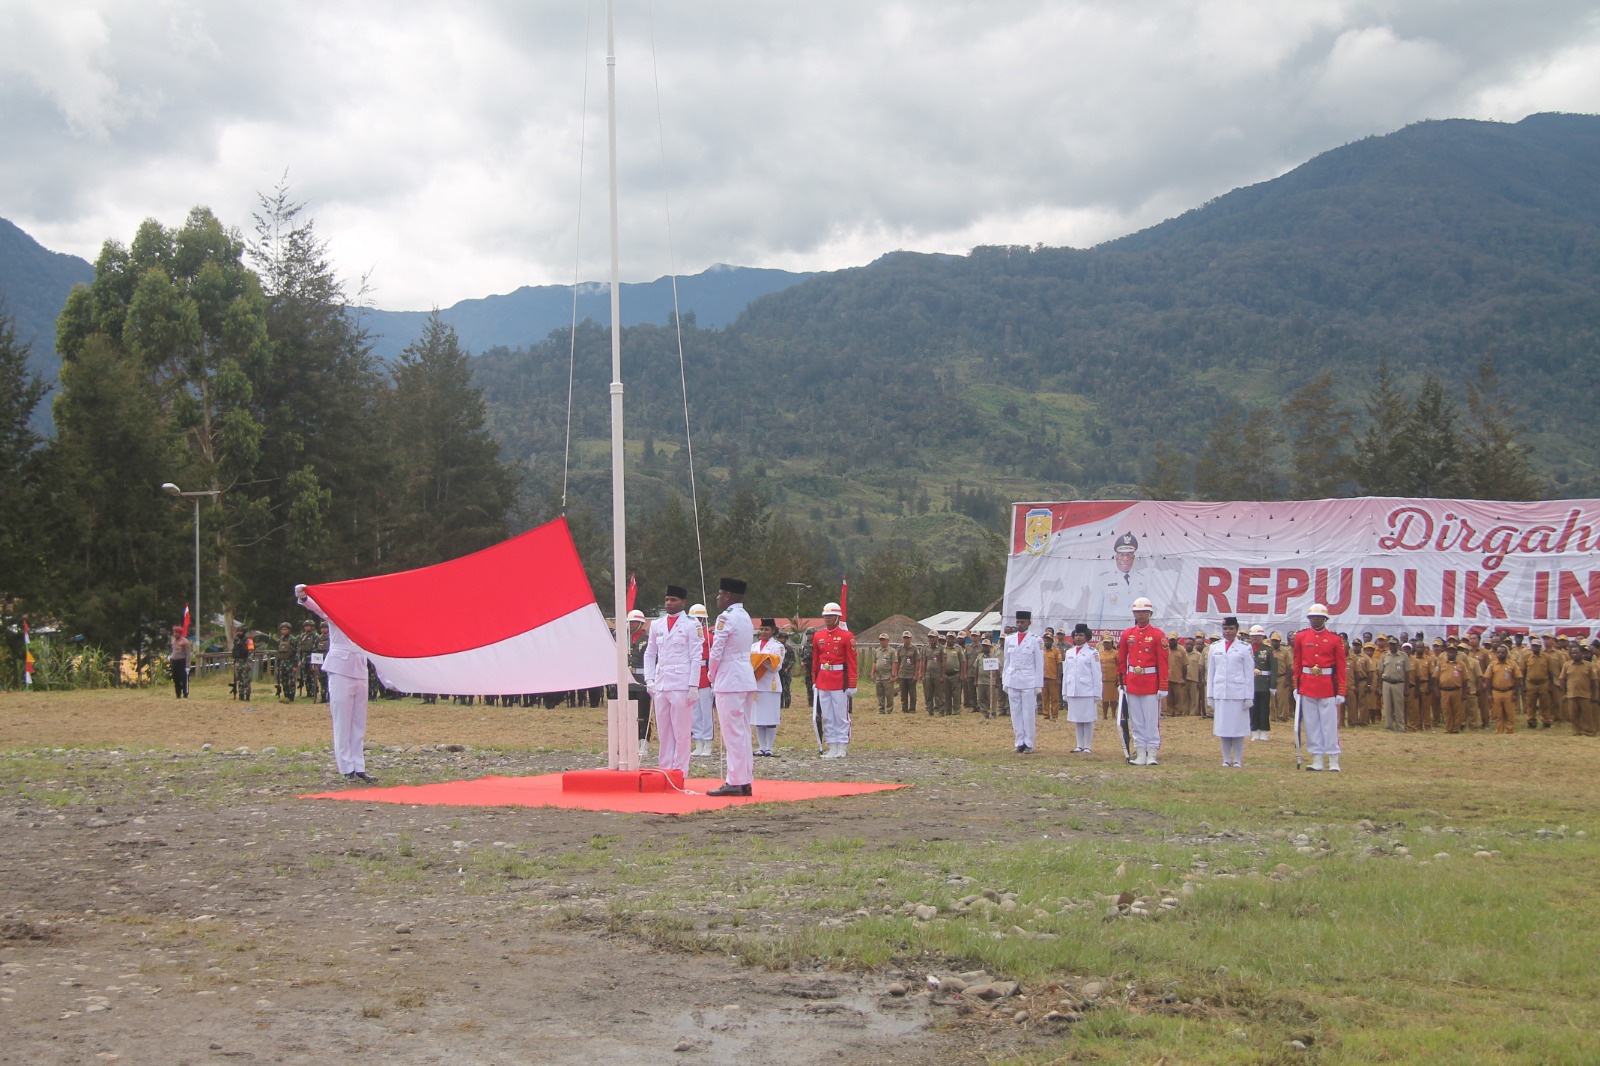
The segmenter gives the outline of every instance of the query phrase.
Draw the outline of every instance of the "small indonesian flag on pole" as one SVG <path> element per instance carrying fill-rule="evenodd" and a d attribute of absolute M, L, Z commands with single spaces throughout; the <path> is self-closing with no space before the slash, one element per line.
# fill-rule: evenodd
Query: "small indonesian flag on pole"
<path fill-rule="evenodd" d="M 186 603 L 182 621 L 182 636 L 187 639 L 190 625 L 190 605 Z"/>
<path fill-rule="evenodd" d="M 25 652 L 24 657 L 24 682 L 25 688 L 31 688 L 35 660 L 31 653 L 31 645 L 30 634 L 27 620 L 24 619 L 22 625 Z"/>
<path fill-rule="evenodd" d="M 627 610 L 631 613 L 635 606 L 637 591 L 637 583 L 636 574 L 630 573 L 629 578 L 626 595 L 626 604 Z"/>
<path fill-rule="evenodd" d="M 840 625 L 847 630 L 848 606 L 847 607 L 848 591 L 848 583 L 847 579 L 842 578 L 841 583 L 841 590 L 839 602 L 841 617 Z"/>

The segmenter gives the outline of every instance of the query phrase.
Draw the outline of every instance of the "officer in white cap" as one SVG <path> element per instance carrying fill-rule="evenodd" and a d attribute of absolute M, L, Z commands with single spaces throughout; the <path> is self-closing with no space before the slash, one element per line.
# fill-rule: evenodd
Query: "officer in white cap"
<path fill-rule="evenodd" d="M 1338 733 L 1339 707 L 1344 703 L 1347 691 L 1347 653 L 1343 641 L 1326 627 L 1328 608 L 1320 603 L 1313 603 L 1307 613 L 1309 626 L 1295 634 L 1293 646 L 1294 680 L 1300 703 L 1300 712 L 1311 761 L 1307 770 L 1324 771 L 1324 759 L 1328 771 L 1339 772 L 1340 747 Z"/>

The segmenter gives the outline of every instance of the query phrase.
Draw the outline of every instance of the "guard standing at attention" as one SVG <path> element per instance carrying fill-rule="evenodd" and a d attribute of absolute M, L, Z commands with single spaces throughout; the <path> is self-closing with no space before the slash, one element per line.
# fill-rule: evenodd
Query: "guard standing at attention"
<path fill-rule="evenodd" d="M 825 627 L 813 635 L 813 681 L 822 716 L 824 742 L 827 748 L 822 758 L 838 759 L 846 757 L 850 734 L 850 701 L 857 692 L 857 664 L 853 634 L 840 625 L 842 614 L 838 603 L 829 602 L 822 611 Z"/>
<path fill-rule="evenodd" d="M 1347 691 L 1347 653 L 1343 641 L 1326 627 L 1328 612 L 1324 605 L 1315 602 L 1308 611 L 1309 627 L 1295 634 L 1293 646 L 1294 677 L 1300 700 L 1300 711 L 1311 761 L 1307 770 L 1323 771 L 1325 758 L 1327 771 L 1339 772 L 1340 747 L 1338 734 L 1339 708 L 1345 702 Z"/>

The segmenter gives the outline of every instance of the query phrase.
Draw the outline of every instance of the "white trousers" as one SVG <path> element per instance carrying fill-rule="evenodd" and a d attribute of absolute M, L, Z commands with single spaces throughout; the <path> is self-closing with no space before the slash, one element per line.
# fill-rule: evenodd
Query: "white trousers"
<path fill-rule="evenodd" d="M 1126 697 L 1125 713 L 1128 719 L 1132 745 L 1135 749 L 1146 748 L 1157 751 L 1161 746 L 1159 698 L 1155 694 L 1139 695 L 1128 693 Z"/>
<path fill-rule="evenodd" d="M 329 704 L 332 722 L 333 745 L 336 768 L 339 773 L 365 772 L 363 744 L 366 726 L 368 698 L 367 679 L 329 674 Z"/>
<path fill-rule="evenodd" d="M 816 694 L 821 708 L 824 744 L 848 744 L 850 740 L 850 719 L 848 711 L 848 698 L 842 690 L 825 690 L 817 689 Z"/>
<path fill-rule="evenodd" d="M 714 704 L 712 690 L 708 687 L 698 689 L 693 703 L 691 737 L 695 741 L 712 741 L 714 733 Z"/>
<path fill-rule="evenodd" d="M 1341 753 L 1338 734 L 1338 707 L 1335 697 L 1315 698 L 1301 696 L 1301 717 L 1307 751 L 1313 755 L 1336 755 Z"/>
<path fill-rule="evenodd" d="M 1037 706 L 1040 690 L 1036 688 L 1019 688 L 1005 687 L 1009 703 L 1011 720 L 1014 732 L 1015 744 L 1033 748 L 1035 744 L 1035 731 Z"/>
<path fill-rule="evenodd" d="M 658 766 L 664 770 L 677 769 L 687 774 L 690 761 L 690 733 L 695 692 L 688 690 L 663 691 L 659 689 L 652 698 L 659 734 L 659 749 Z"/>
<path fill-rule="evenodd" d="M 727 763 L 726 784 L 745 785 L 753 783 L 753 753 L 751 745 L 751 717 L 755 691 L 738 692 L 717 692 L 714 697 L 718 720 L 722 731 Z"/>

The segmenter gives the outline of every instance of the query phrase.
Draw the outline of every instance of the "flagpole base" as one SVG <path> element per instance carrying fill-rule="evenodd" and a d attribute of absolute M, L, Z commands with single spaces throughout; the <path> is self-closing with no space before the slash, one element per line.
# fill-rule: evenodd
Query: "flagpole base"
<path fill-rule="evenodd" d="M 562 792 L 567 793 L 651 793 L 681 791 L 684 787 L 684 774 L 677 770 L 652 769 L 617 770 L 605 769 L 569 771 L 562 775 Z"/>

